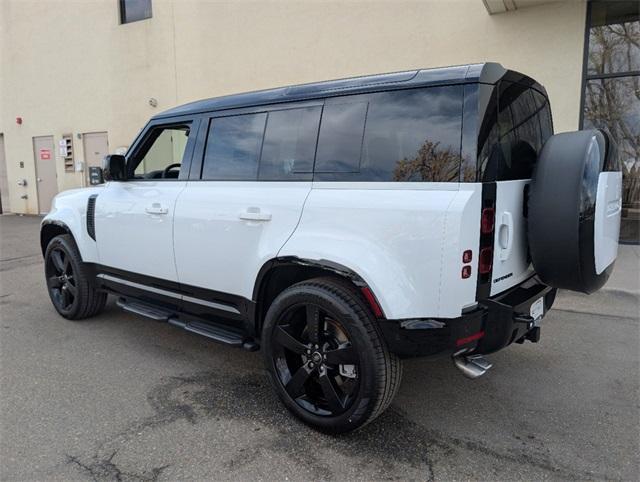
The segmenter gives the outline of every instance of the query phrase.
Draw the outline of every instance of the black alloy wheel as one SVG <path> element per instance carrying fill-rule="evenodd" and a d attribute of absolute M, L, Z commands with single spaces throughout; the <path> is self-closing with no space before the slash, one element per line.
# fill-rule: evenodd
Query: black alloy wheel
<path fill-rule="evenodd" d="M 72 235 L 65 234 L 54 237 L 49 243 L 45 252 L 45 274 L 47 287 L 50 298 L 57 312 L 65 318 L 75 320 L 92 317 L 104 309 L 107 299 L 107 293 L 100 291 L 95 285 L 93 274 L 83 261 Z"/>
<path fill-rule="evenodd" d="M 69 312 L 77 298 L 78 290 L 73 268 L 68 253 L 61 247 L 57 247 L 52 249 L 46 263 L 46 269 L 47 283 L 53 303 L 58 310 L 62 312 Z"/>
<path fill-rule="evenodd" d="M 291 306 L 281 317 L 272 334 L 273 362 L 280 381 L 291 398 L 304 409 L 317 415 L 335 416 L 344 413 L 353 403 L 358 386 L 359 360 L 358 355 L 350 340 L 346 331 L 338 321 L 336 316 L 315 304 L 310 303 Z"/>
<path fill-rule="evenodd" d="M 283 403 L 293 414 L 312 427 L 327 433 L 342 433 L 358 429 L 379 416 L 390 404 L 399 386 L 401 377 L 401 361 L 388 350 L 374 316 L 359 290 L 348 281 L 331 277 L 323 277 L 297 283 L 282 291 L 271 304 L 266 315 L 262 333 L 262 347 L 265 364 L 274 387 Z"/>

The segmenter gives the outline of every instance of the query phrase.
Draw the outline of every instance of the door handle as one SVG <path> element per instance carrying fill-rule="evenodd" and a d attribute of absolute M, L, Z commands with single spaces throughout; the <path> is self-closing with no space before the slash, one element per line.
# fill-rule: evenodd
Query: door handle
<path fill-rule="evenodd" d="M 159 203 L 153 203 L 145 208 L 145 212 L 149 214 L 167 214 L 168 212 L 168 208 L 164 207 Z"/>
<path fill-rule="evenodd" d="M 261 212 L 260 208 L 254 207 L 250 207 L 245 211 L 239 214 L 239 218 L 243 220 L 258 221 L 270 221 L 272 217 L 271 213 Z"/>
<path fill-rule="evenodd" d="M 514 234 L 513 217 L 510 212 L 506 211 L 502 213 L 502 218 L 498 233 L 499 239 L 499 243 L 501 248 L 500 255 L 500 260 L 504 261 L 508 259 L 512 251 Z"/>

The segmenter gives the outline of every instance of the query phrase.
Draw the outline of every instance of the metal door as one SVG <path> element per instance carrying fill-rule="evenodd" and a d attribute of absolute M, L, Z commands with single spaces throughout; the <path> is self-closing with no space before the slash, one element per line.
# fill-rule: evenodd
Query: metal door
<path fill-rule="evenodd" d="M 4 146 L 4 136 L 0 132 L 0 214 L 10 212 L 9 203 L 9 196 L 7 174 L 6 162 Z"/>
<path fill-rule="evenodd" d="M 36 185 L 38 200 L 38 211 L 41 215 L 50 211 L 52 199 L 58 192 L 57 186 L 56 161 L 53 136 L 40 136 L 38 137 L 33 137 L 33 144 L 36 174 Z"/>
<path fill-rule="evenodd" d="M 86 163 L 85 170 L 85 181 L 87 186 L 89 183 L 89 168 L 93 166 L 98 167 L 102 167 L 103 158 L 109 153 L 108 140 L 108 136 L 107 132 L 93 132 L 83 134 L 83 140 L 84 154 Z"/>

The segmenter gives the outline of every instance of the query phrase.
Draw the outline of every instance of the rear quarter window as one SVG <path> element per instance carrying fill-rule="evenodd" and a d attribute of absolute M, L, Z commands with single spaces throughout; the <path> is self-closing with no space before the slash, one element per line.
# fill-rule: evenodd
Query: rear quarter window
<path fill-rule="evenodd" d="M 326 181 L 409 182 L 458 181 L 460 169 L 460 150 L 462 119 L 462 85 L 396 91 L 328 99 L 322 115 L 315 168 L 314 180 Z"/>

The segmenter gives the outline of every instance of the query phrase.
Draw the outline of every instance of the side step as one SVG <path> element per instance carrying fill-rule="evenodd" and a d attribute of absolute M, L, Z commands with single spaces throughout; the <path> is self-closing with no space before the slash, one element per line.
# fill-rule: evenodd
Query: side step
<path fill-rule="evenodd" d="M 123 310 L 150 318 L 157 321 L 168 321 L 172 313 L 157 307 L 134 301 L 127 301 L 123 299 L 119 299 L 117 302 L 117 306 L 121 307 Z"/>
<path fill-rule="evenodd" d="M 466 377 L 472 379 L 478 378 L 486 373 L 493 365 L 482 355 L 472 355 L 470 356 L 458 355 L 453 357 L 454 364 L 462 373 Z"/>
<path fill-rule="evenodd" d="M 123 310 L 161 322 L 166 322 L 190 332 L 204 336 L 215 341 L 236 347 L 241 347 L 249 351 L 255 351 L 259 349 L 258 343 L 236 332 L 221 326 L 216 326 L 196 321 L 192 321 L 186 322 L 176 317 L 176 313 L 152 305 L 137 301 L 128 301 L 121 297 L 117 302 L 117 306 L 121 307 Z"/>
<path fill-rule="evenodd" d="M 168 322 L 173 325 L 184 329 L 187 331 L 204 336 L 218 342 L 237 347 L 244 347 L 244 337 L 239 334 L 225 328 L 211 325 L 195 321 L 186 322 L 174 317 L 168 319 Z M 248 346 L 244 348 L 250 349 Z"/>

